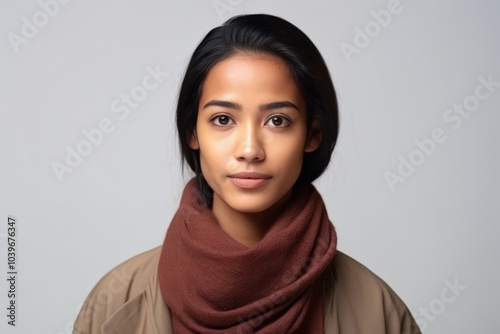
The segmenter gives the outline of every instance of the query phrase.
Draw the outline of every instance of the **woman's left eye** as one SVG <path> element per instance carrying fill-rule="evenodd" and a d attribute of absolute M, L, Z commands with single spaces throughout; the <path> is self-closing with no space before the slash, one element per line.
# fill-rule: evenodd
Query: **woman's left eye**
<path fill-rule="evenodd" d="M 274 127 L 283 127 L 288 126 L 291 122 L 286 118 L 282 116 L 273 116 L 264 124 L 266 125 L 270 125 Z"/>

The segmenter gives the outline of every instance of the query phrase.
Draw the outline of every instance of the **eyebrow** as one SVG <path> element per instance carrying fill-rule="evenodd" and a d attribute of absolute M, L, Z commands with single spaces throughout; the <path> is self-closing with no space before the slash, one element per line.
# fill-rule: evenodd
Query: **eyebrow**
<path fill-rule="evenodd" d="M 289 101 L 276 101 L 278 102 L 273 102 L 265 104 L 259 105 L 259 111 L 267 111 L 275 109 L 290 107 L 299 111 L 299 109 L 296 105 Z M 211 100 L 204 105 L 202 109 L 205 109 L 212 106 L 216 106 L 230 109 L 234 109 L 238 111 L 242 111 L 242 106 L 239 104 L 234 102 L 219 100 Z"/>

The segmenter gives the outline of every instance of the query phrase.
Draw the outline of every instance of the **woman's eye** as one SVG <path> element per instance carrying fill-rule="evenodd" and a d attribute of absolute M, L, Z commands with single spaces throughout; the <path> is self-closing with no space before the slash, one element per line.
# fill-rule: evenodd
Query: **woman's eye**
<path fill-rule="evenodd" d="M 213 118 L 212 118 L 211 122 L 218 126 L 222 126 L 231 125 L 233 121 L 229 116 L 224 115 L 220 115 Z"/>
<path fill-rule="evenodd" d="M 266 123 L 266 125 L 270 125 L 274 127 L 284 127 L 290 124 L 290 121 L 286 118 L 282 116 L 272 116 Z"/>

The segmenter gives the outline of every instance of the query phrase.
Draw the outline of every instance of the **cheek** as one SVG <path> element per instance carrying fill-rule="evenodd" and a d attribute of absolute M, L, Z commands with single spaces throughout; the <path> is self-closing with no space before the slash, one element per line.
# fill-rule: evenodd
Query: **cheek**
<path fill-rule="evenodd" d="M 230 171 L 235 170 L 227 166 L 229 164 L 233 164 L 235 163 L 234 159 L 231 159 L 231 145 L 226 141 L 222 140 L 216 136 L 209 136 L 199 137 L 200 147 L 200 160 L 202 172 L 206 180 L 211 180 L 219 177 L 225 175 L 226 171 Z"/>
<path fill-rule="evenodd" d="M 298 160 L 302 161 L 302 158 L 306 140 L 306 133 L 305 129 L 296 129 L 298 130 L 286 135 L 274 135 L 269 137 L 266 141 L 266 151 L 271 154 L 272 158 L 279 157 L 283 160 Z"/>
<path fill-rule="evenodd" d="M 286 174 L 291 177 L 298 177 L 303 164 L 304 148 L 306 138 L 305 133 L 301 131 L 294 136 L 285 141 L 283 141 L 281 145 L 275 145 L 273 154 L 276 158 L 276 163 L 280 164 L 280 166 L 286 166 L 286 168 L 282 168 L 282 173 Z"/>
<path fill-rule="evenodd" d="M 301 141 L 296 141 L 292 142 L 276 144 L 271 145 L 272 149 L 267 151 L 266 155 L 268 156 L 270 162 L 280 169 L 283 172 L 291 172 L 289 173 L 300 171 L 302 165 L 303 159 L 303 147 L 304 143 Z"/>
<path fill-rule="evenodd" d="M 202 171 L 206 179 L 207 175 L 207 172 L 212 175 L 211 171 L 215 171 L 217 169 L 217 165 L 218 159 L 214 156 L 214 152 L 215 154 L 217 153 L 214 149 L 214 148 L 209 145 L 205 144 L 201 146 L 200 147 L 200 162 Z"/>

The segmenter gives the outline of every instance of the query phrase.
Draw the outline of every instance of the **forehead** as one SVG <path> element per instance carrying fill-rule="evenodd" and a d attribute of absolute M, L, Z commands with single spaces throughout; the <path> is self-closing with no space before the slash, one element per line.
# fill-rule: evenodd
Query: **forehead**
<path fill-rule="evenodd" d="M 299 90 L 285 62 L 280 58 L 276 56 L 266 54 L 244 53 L 238 53 L 227 58 L 214 65 L 207 75 L 202 87 L 202 94 L 201 99 L 210 98 L 210 96 L 223 94 L 230 95 L 247 96 L 254 95 L 259 98 L 283 97 L 287 97 L 293 99 L 302 99 L 302 95 Z"/>

